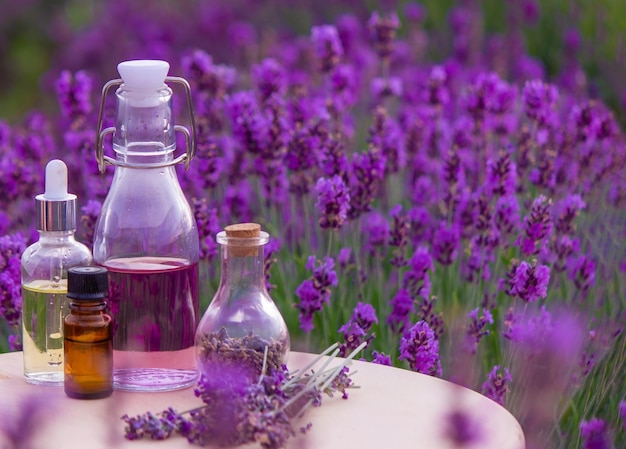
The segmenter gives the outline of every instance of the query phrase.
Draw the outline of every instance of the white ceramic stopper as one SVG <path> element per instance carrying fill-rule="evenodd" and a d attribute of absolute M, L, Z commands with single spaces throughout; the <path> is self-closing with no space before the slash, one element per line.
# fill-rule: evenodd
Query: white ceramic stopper
<path fill-rule="evenodd" d="M 170 67 L 168 62 L 159 60 L 132 60 L 122 62 L 118 64 L 118 71 L 124 83 L 126 89 L 130 91 L 143 90 L 157 90 L 163 87 L 167 75 Z"/>

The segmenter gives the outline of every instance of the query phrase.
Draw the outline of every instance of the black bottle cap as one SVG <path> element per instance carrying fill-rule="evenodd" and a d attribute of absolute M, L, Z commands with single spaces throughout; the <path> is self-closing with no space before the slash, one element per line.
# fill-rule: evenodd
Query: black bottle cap
<path fill-rule="evenodd" d="M 81 266 L 68 269 L 68 289 L 67 296 L 72 299 L 83 300 L 101 299 L 108 296 L 108 272 L 106 268 L 97 266 Z"/>

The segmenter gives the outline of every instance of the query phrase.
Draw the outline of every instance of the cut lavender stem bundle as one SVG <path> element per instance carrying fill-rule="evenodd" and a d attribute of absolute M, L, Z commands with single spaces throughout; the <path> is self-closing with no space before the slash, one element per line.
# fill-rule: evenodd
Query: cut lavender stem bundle
<path fill-rule="evenodd" d="M 251 382 L 249 374 L 243 366 L 239 369 L 231 364 L 225 365 L 222 370 L 214 371 L 212 376 L 202 375 L 194 394 L 202 399 L 204 405 L 179 413 L 170 408 L 159 413 L 148 412 L 134 417 L 123 415 L 122 420 L 126 423 L 125 437 L 130 440 L 146 438 L 161 440 L 177 434 L 186 437 L 190 443 L 204 446 L 210 444 L 227 447 L 256 442 L 266 449 L 277 449 L 285 446 L 288 439 L 297 433 L 291 421 L 301 417 L 310 406 L 321 406 L 322 392 L 332 397 L 335 392 L 340 391 L 344 400 L 348 397 L 345 389 L 354 388 L 348 368 L 353 358 L 367 346 L 365 341 L 347 356 L 339 365 L 327 368 L 336 358 L 339 351 L 337 342 L 331 346 L 300 370 L 290 373 L 285 366 L 266 372 L 268 365 L 268 352 L 266 347 L 263 359 L 263 370 L 257 382 Z M 327 358 L 318 371 L 312 370 L 323 358 Z M 310 422 L 299 430 L 306 431 L 311 427 Z"/>

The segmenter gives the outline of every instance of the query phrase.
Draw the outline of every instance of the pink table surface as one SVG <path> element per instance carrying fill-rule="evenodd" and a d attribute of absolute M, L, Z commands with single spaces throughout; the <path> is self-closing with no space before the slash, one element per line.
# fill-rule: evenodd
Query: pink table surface
<path fill-rule="evenodd" d="M 292 438 L 288 448 L 352 449 L 384 449 L 450 449 L 458 447 L 446 437 L 445 426 L 449 412 L 462 409 L 473 417 L 481 432 L 482 440 L 462 448 L 501 449 L 525 449 L 524 436 L 519 424 L 511 414 L 496 403 L 473 391 L 439 379 L 401 369 L 354 361 L 350 367 L 354 382 L 361 388 L 349 390 L 349 400 L 324 397 L 322 407 L 309 409 L 302 419 L 301 425 L 311 422 L 313 426 L 306 435 Z M 184 438 L 175 437 L 165 441 L 127 441 L 122 437 L 124 424 L 120 419 L 123 414 L 136 415 L 147 411 L 158 412 L 171 406 L 180 411 L 199 405 L 191 389 L 165 393 L 135 393 L 116 391 L 110 398 L 99 400 L 73 400 L 66 397 L 62 387 L 47 387 L 30 385 L 23 378 L 23 353 L 0 354 L 0 413 L 6 422 L 6 414 L 17 414 L 28 395 L 45 396 L 44 402 L 49 409 L 34 436 L 33 449 L 95 449 L 115 447 L 133 449 L 150 448 L 193 448 Z M 290 370 L 304 366 L 316 356 L 311 354 L 292 352 L 289 359 Z M 6 447 L 6 436 L 0 434 L 0 447 Z M 260 446 L 250 445 L 245 447 L 255 448 Z"/>

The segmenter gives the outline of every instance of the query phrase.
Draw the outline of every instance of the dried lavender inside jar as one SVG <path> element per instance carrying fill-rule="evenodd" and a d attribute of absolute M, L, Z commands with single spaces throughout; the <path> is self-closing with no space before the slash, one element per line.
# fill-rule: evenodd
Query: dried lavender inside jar
<path fill-rule="evenodd" d="M 263 372 L 265 354 L 267 350 L 265 364 L 265 373 L 280 369 L 283 362 L 285 349 L 283 343 L 273 340 L 267 340 L 251 332 L 246 336 L 239 338 L 231 338 L 223 326 L 219 331 L 207 334 L 201 336 L 198 348 L 198 360 L 203 372 L 211 371 L 211 366 L 218 366 L 222 368 L 237 368 L 252 376 L 257 377 Z"/>

